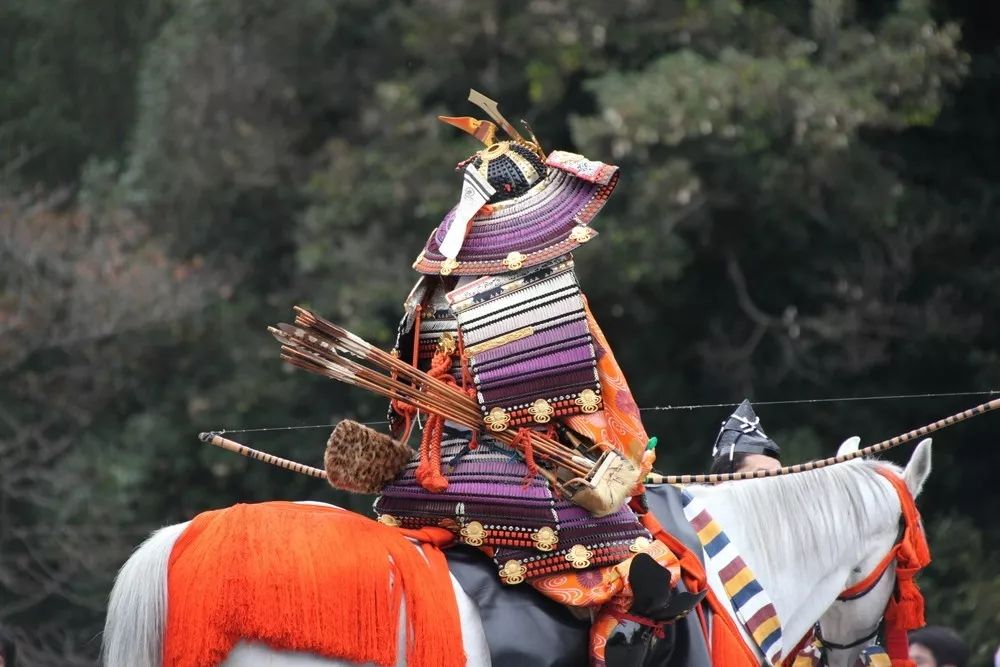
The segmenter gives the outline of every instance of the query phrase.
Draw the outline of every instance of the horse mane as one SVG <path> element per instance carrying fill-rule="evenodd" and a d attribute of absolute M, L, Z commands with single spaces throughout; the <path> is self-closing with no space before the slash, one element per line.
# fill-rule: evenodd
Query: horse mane
<path fill-rule="evenodd" d="M 900 510 L 898 499 L 893 490 L 877 472 L 875 467 L 888 467 L 900 475 L 901 468 L 888 462 L 875 460 L 855 460 L 801 473 L 751 480 L 730 482 L 714 486 L 690 486 L 688 491 L 704 500 L 709 506 L 724 501 L 739 509 L 742 532 L 762 563 L 785 563 L 788 553 L 812 554 L 822 569 L 835 566 L 843 549 L 862 546 L 888 523 L 896 521 Z"/>

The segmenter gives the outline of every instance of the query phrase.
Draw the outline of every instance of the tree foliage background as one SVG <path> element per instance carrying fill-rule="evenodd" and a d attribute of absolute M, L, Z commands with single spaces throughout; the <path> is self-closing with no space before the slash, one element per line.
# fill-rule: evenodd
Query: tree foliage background
<path fill-rule="evenodd" d="M 520 0 L 513 2 L 321 0 L 38 0 L 0 5 L 0 622 L 16 629 L 28 665 L 91 665 L 96 661 L 106 596 L 116 569 L 148 531 L 210 508 L 269 498 L 326 499 L 366 512 L 369 499 L 342 497 L 318 483 L 199 445 L 199 430 L 331 423 L 341 417 L 381 420 L 381 402 L 282 367 L 264 325 L 287 318 L 291 305 L 304 302 L 387 346 L 413 275 L 410 265 L 430 230 L 457 198 L 459 181 L 451 166 L 476 148 L 469 138 L 435 121 L 436 114 L 474 115 L 464 96 L 471 85 L 498 99 L 508 116 L 527 118 L 547 148 L 573 149 L 622 166 L 622 185 L 596 223 L 602 235 L 578 253 L 581 281 L 643 406 L 985 390 L 1000 387 L 1000 247 L 997 101 L 1000 90 L 1000 21 L 992 4 L 961 0 L 669 1 Z M 984 664 L 1000 636 L 1000 534 L 996 529 L 1000 422 L 990 415 L 937 436 L 934 472 L 921 501 L 936 561 L 923 576 L 930 622 L 958 627 Z M 876 441 L 963 409 L 981 397 L 762 406 L 759 413 L 791 462 L 828 454 L 849 434 Z M 670 473 L 703 470 L 724 408 L 647 412 L 649 431 L 660 435 L 659 468 Z M 317 429 L 246 433 L 242 440 L 296 460 L 318 462 L 327 433 Z"/>

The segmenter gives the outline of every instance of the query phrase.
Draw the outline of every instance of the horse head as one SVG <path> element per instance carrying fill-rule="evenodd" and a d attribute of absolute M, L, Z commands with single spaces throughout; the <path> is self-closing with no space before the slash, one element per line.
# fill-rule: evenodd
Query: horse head
<path fill-rule="evenodd" d="M 870 541 L 863 557 L 851 570 L 845 589 L 851 594 L 841 594 L 820 619 L 818 626 L 826 666 L 831 667 L 850 667 L 856 663 L 862 650 L 873 643 L 883 624 L 883 617 L 896 585 L 896 566 L 894 561 L 885 562 L 885 557 L 902 535 L 901 526 L 888 541 L 885 532 Z M 917 447 L 902 473 L 902 478 L 911 495 L 916 499 L 931 471 L 931 439 L 925 439 Z"/>
<path fill-rule="evenodd" d="M 780 625 L 780 653 L 783 657 L 822 620 L 820 634 L 826 642 L 830 665 L 853 665 L 863 648 L 873 638 L 896 582 L 895 560 L 889 557 L 900 536 L 901 500 L 893 480 L 910 496 L 916 496 L 930 471 L 930 440 L 920 443 L 905 471 L 885 461 L 860 459 L 794 474 L 726 483 L 714 487 L 690 486 L 688 490 L 723 528 L 758 585 L 768 596 Z M 708 568 L 709 583 L 731 617 L 737 616 L 716 567 L 725 565 L 719 561 Z M 857 445 L 850 440 L 841 446 L 849 450 Z M 878 577 L 870 574 L 885 562 Z M 753 644 L 744 627 L 744 638 Z"/>

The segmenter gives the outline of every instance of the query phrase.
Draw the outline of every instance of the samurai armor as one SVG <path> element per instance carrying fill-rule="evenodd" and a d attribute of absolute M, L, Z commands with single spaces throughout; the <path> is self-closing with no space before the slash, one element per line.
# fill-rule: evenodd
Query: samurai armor
<path fill-rule="evenodd" d="M 453 531 L 460 541 L 471 546 L 496 548 L 494 558 L 504 583 L 516 584 L 532 577 L 617 563 L 633 555 L 642 541 L 652 539 L 635 514 L 626 506 L 605 517 L 597 517 L 566 499 L 558 498 L 551 485 L 542 476 L 530 476 L 523 460 L 497 441 L 481 434 L 477 448 L 469 449 L 470 432 L 446 425 L 441 456 L 448 469 L 449 487 L 440 493 L 428 493 L 416 479 L 417 460 L 411 461 L 397 478 L 385 486 L 375 502 L 374 509 L 381 522 L 410 528 L 441 526 Z"/>
<path fill-rule="evenodd" d="M 595 352 L 572 259 L 562 257 L 550 262 L 497 276 L 487 276 L 471 282 L 449 293 L 447 297 L 458 323 L 481 409 L 487 424 L 495 431 L 522 425 L 544 425 L 556 417 L 596 412 L 601 403 L 601 389 L 596 366 Z"/>

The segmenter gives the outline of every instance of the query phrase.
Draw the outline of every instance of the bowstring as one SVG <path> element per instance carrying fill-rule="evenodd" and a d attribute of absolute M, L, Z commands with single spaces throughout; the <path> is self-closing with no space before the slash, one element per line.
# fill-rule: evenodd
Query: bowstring
<path fill-rule="evenodd" d="M 991 396 L 1000 395 L 1000 390 L 991 390 L 964 392 L 944 392 L 934 393 L 836 397 L 763 401 L 755 401 L 754 406 L 807 404 L 887 400 L 902 400 L 949 397 Z M 335 427 L 337 423 L 302 425 L 240 429 L 218 429 L 211 432 L 219 435 L 227 434 L 314 429 Z M 639 411 L 674 411 L 738 406 L 740 401 L 733 402 L 641 407 Z M 388 421 L 361 422 L 367 426 L 387 425 Z"/>
<path fill-rule="evenodd" d="M 227 434 L 278 431 L 298 430 L 309 429 L 328 428 L 336 426 L 337 422 L 332 423 L 308 425 L 301 425 L 274 427 L 265 427 L 242 429 L 217 429 L 209 432 L 220 435 Z M 363 422 L 361 423 L 366 426 L 385 425 L 390 423 L 384 420 L 383 421 Z"/>
<path fill-rule="evenodd" d="M 773 401 L 754 401 L 753 406 L 806 404 L 819 403 L 865 401 L 900 399 L 912 399 L 946 397 L 960 397 L 1000 395 L 1000 390 L 986 390 L 970 392 L 955 392 L 912 394 L 884 395 L 853 397 L 836 397 L 805 399 L 777 400 Z M 728 407 L 737 406 L 741 402 L 729 402 L 725 403 L 680 405 L 675 406 L 671 405 L 638 408 L 641 411 L 691 410 L 705 408 Z"/>

